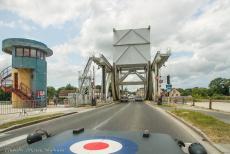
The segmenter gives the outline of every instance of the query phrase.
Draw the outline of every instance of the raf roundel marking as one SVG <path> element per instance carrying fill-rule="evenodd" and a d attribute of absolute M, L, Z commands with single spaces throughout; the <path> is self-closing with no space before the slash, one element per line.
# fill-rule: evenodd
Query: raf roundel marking
<path fill-rule="evenodd" d="M 92 142 L 94 143 L 89 143 L 85 145 L 84 144 L 84 149 L 89 150 L 100 150 L 105 149 L 110 146 L 106 143 L 100 142 Z"/>
<path fill-rule="evenodd" d="M 69 141 L 67 141 L 61 144 L 56 145 L 53 149 L 62 149 L 58 151 L 53 151 L 53 154 L 74 154 L 72 153 L 79 154 L 116 154 L 125 154 L 130 153 L 134 154 L 138 151 L 138 147 L 136 143 L 130 140 L 118 137 L 110 136 L 96 136 L 92 137 L 88 136 L 90 137 L 82 137 L 69 139 Z"/>
<path fill-rule="evenodd" d="M 70 146 L 70 151 L 77 154 L 97 154 L 114 153 L 120 151 L 122 148 L 123 147 L 122 144 L 116 141 L 108 139 L 92 139 L 90 140 L 86 140 L 78 142 L 75 143 Z"/>

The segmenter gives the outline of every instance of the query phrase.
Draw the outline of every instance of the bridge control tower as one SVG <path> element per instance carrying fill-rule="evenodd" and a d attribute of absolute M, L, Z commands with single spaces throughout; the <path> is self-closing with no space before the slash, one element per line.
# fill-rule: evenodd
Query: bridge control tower
<path fill-rule="evenodd" d="M 52 50 L 50 49 L 44 44 L 38 41 L 21 38 L 9 38 L 11 39 L 6 39 L 2 41 L 2 51 L 11 55 L 12 55 L 12 65 L 3 70 L 0 74 L 1 88 L 6 92 L 12 92 L 12 105 L 15 107 L 19 107 L 23 104 L 25 107 L 25 102 L 34 101 L 39 104 L 39 100 L 46 99 L 47 93 L 47 67 L 46 58 L 53 54 Z"/>

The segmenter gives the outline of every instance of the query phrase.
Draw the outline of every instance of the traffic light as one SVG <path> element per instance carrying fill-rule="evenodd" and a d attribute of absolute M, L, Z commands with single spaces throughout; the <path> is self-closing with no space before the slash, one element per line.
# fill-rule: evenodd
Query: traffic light
<path fill-rule="evenodd" d="M 170 84 L 170 75 L 167 75 L 167 84 Z"/>

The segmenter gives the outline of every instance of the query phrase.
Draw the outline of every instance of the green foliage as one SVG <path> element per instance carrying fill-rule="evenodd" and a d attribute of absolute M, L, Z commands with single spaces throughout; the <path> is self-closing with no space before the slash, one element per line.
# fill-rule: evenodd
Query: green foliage
<path fill-rule="evenodd" d="M 71 84 L 67 84 L 65 88 L 65 90 L 76 90 L 76 87 L 72 86 Z"/>
<path fill-rule="evenodd" d="M 209 96 L 209 89 L 205 88 L 201 88 L 195 87 L 197 88 L 193 88 L 192 91 L 192 96 L 196 98 L 208 98 Z"/>
<path fill-rule="evenodd" d="M 181 93 L 181 96 L 187 96 L 191 95 L 196 99 L 206 99 L 212 97 L 210 98 L 216 99 L 229 100 L 230 98 L 230 97 L 226 97 L 230 95 L 230 79 L 221 78 L 217 78 L 213 80 L 212 80 L 209 85 L 209 88 L 195 87 L 196 88 L 184 89 L 180 88 L 176 89 Z"/>
<path fill-rule="evenodd" d="M 0 91 L 0 101 L 10 101 L 11 99 L 11 93 L 5 93 L 1 88 Z"/>
<path fill-rule="evenodd" d="M 57 96 L 61 90 L 77 90 L 77 87 L 72 86 L 71 84 L 67 84 L 65 87 L 61 87 L 57 89 L 56 94 Z"/>
<path fill-rule="evenodd" d="M 229 143 L 230 141 L 230 124 L 225 123 L 215 118 L 202 113 L 196 111 L 180 109 L 178 109 L 171 111 L 171 112 L 184 119 L 184 120 L 189 122 L 200 129 L 207 135 L 211 138 L 211 140 L 215 142 L 216 143 Z"/>
<path fill-rule="evenodd" d="M 191 88 L 185 89 L 180 88 L 176 89 L 181 93 L 181 96 L 191 96 L 192 94 L 192 89 Z"/>
<path fill-rule="evenodd" d="M 209 85 L 209 88 L 212 89 L 213 93 L 214 94 L 225 95 L 229 95 L 230 79 L 220 78 L 221 77 L 217 78 L 211 81 Z"/>
<path fill-rule="evenodd" d="M 48 99 L 51 99 L 57 94 L 55 88 L 51 86 L 47 87 L 47 95 Z"/>

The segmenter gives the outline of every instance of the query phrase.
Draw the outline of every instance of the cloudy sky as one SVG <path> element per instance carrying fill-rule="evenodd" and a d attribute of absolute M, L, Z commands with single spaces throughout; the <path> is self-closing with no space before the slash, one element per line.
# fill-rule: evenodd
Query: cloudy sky
<path fill-rule="evenodd" d="M 210 80 L 216 77 L 223 77 L 230 78 L 230 0 L 137 0 L 40 0 L 0 0 L 0 41 L 6 38 L 15 37 L 20 37 L 34 39 L 42 42 L 48 45 L 55 52 L 52 57 L 47 58 L 48 64 L 48 85 L 58 87 L 63 86 L 69 83 L 77 86 L 77 81 L 78 71 L 82 69 L 86 62 L 88 56 L 94 52 L 103 53 L 112 60 L 112 28 L 122 29 L 129 28 L 139 28 L 151 26 L 151 55 L 155 54 L 157 50 L 166 51 L 167 47 L 171 49 L 172 55 L 166 65 L 161 71 L 164 80 L 168 73 L 172 78 L 172 83 L 174 87 L 180 87 L 184 88 L 197 86 L 202 87 L 207 87 Z M 10 65 L 11 61 L 10 56 L 2 52 L 0 54 L 0 69 Z"/>

